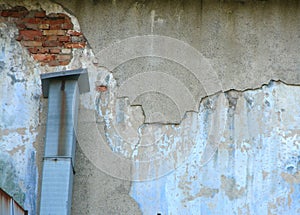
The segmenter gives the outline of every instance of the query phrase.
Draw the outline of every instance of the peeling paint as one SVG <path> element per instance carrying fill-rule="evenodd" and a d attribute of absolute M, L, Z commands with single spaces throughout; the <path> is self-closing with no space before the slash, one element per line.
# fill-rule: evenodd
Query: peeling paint
<path fill-rule="evenodd" d="M 143 214 L 152 214 L 159 211 L 164 214 L 298 214 L 300 208 L 298 202 L 300 175 L 298 170 L 299 142 L 299 125 L 300 115 L 298 107 L 300 103 L 299 87 L 286 85 L 278 82 L 272 82 L 260 89 L 241 92 L 231 92 L 227 95 L 228 103 L 221 107 L 227 110 L 227 122 L 222 138 L 217 140 L 219 144 L 218 150 L 212 159 L 204 166 L 200 165 L 201 153 L 197 147 L 191 153 L 188 159 L 174 171 L 164 177 L 148 182 L 136 182 L 132 183 L 131 195 L 140 205 Z M 208 118 L 198 122 L 200 128 L 207 123 L 214 123 Z M 199 139 L 204 141 L 208 138 L 203 131 L 199 135 Z M 205 99 L 201 104 L 200 110 L 209 106 Z M 279 111 L 281 115 L 281 120 L 276 116 Z M 198 141 L 194 143 L 198 145 L 202 142 Z M 210 114 L 215 114 L 213 108 Z M 205 112 L 199 111 L 199 116 Z"/>

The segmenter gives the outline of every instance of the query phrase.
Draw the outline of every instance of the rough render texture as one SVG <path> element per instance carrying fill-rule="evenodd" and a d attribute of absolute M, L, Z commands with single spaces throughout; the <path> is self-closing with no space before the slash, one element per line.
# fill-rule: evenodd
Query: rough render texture
<path fill-rule="evenodd" d="M 11 6 L 24 6 L 29 10 L 43 9 L 48 13 L 66 13 L 71 17 L 75 30 L 80 31 L 79 23 L 92 49 L 72 50 L 73 58 L 69 65 L 53 67 L 39 65 L 15 39 L 19 31 L 12 23 L 1 22 L 0 59 L 1 73 L 1 168 L 5 170 L 0 182 L 31 214 L 36 214 L 38 204 L 38 185 L 41 178 L 41 170 L 47 101 L 40 98 L 39 73 L 58 71 L 83 67 L 89 69 L 91 92 L 81 96 L 81 100 L 74 186 L 72 214 L 221 214 L 299 214 L 299 208 L 299 89 L 298 85 L 300 64 L 296 44 L 300 44 L 299 5 L 296 1 L 281 2 L 275 1 L 241 2 L 193 1 L 121 1 L 104 2 L 92 1 L 59 1 L 66 10 L 56 4 L 46 1 L 35 3 L 27 1 L 15 1 L 4 4 Z M 204 71 L 199 71 L 200 81 L 187 63 L 175 60 L 180 56 L 168 52 L 151 55 L 150 44 L 133 43 L 134 48 L 145 47 L 138 58 L 122 62 L 128 43 L 124 43 L 124 49 L 103 49 L 117 40 L 151 34 L 172 37 L 185 42 L 189 50 L 196 49 L 203 69 L 213 70 L 219 78 L 205 82 Z M 134 77 L 138 79 L 134 83 L 145 82 L 143 74 L 155 71 L 154 76 L 163 73 L 167 79 L 171 76 L 188 90 L 195 100 L 196 107 L 186 103 L 184 111 L 195 110 L 184 115 L 176 109 L 184 99 L 178 101 L 161 93 L 151 94 L 136 98 L 129 93 L 128 99 L 120 98 L 121 87 Z M 162 90 L 173 89 L 172 83 L 168 80 Z M 108 58 L 114 53 L 117 65 Z M 179 97 L 185 96 L 184 92 L 176 91 Z M 268 83 L 271 79 L 283 81 Z M 143 108 L 131 104 L 143 104 Z M 112 64 L 107 66 L 107 59 Z M 252 88 L 258 89 L 243 91 Z"/>
<path fill-rule="evenodd" d="M 300 41 L 299 35 L 300 23 L 300 5 L 298 1 L 210 1 L 198 1 L 194 0 L 184 1 L 112 1 L 103 3 L 99 1 L 73 1 L 57 0 L 63 5 L 74 13 L 80 22 L 82 30 L 102 65 L 107 66 L 120 81 L 119 85 L 137 74 L 148 70 L 166 73 L 172 73 L 173 77 L 179 79 L 187 87 L 197 85 L 191 93 L 200 103 L 199 96 L 211 95 L 216 92 L 232 89 L 241 90 L 261 87 L 262 84 L 267 84 L 271 79 L 278 80 L 291 84 L 300 84 L 298 45 Z M 196 55 L 186 56 L 178 60 L 174 60 L 174 51 L 171 46 L 161 48 L 173 62 L 162 66 L 152 58 L 145 59 L 149 66 L 141 67 L 139 59 L 133 59 L 134 55 L 126 50 L 127 42 L 121 42 L 128 38 L 145 35 L 155 35 L 171 37 L 187 43 L 198 51 L 201 56 Z M 154 101 L 144 107 L 147 119 L 152 117 L 154 122 L 158 120 L 152 116 L 156 111 L 158 107 L 163 107 L 165 102 L 170 103 L 170 99 L 160 95 L 151 96 Z M 143 40 L 141 44 L 137 42 L 131 45 L 132 50 L 136 49 L 134 54 L 147 55 L 156 54 L 157 49 L 153 49 L 154 44 L 147 40 L 148 44 Z M 202 73 L 201 78 L 193 76 L 194 71 L 190 68 L 184 76 L 182 67 L 191 57 L 194 62 L 204 61 L 202 70 L 197 72 Z M 164 122 L 179 122 L 180 118 L 174 119 L 173 113 L 177 113 L 173 105 L 169 105 L 169 110 L 164 110 L 165 118 Z M 208 80 L 206 71 L 212 69 L 216 75 L 216 79 Z M 147 96 L 137 99 L 136 103 L 141 104 L 147 103 Z M 103 49 L 118 41 L 117 49 Z M 120 62 L 111 66 L 112 58 Z M 180 86 L 177 94 L 183 97 L 188 95 L 180 93 Z M 187 50 L 181 49 L 176 57 Z M 128 97 L 135 97 L 129 91 Z M 216 81 L 221 85 L 221 89 L 215 83 Z M 165 83 L 170 89 L 172 84 Z M 127 58 L 127 62 L 120 61 Z M 143 77 L 138 80 L 143 81 Z M 187 105 L 187 110 L 191 110 Z"/>

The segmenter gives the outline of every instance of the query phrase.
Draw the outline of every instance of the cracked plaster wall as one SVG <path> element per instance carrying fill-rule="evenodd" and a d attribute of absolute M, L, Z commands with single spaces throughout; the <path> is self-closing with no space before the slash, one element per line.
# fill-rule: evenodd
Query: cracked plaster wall
<path fill-rule="evenodd" d="M 15 181 L 6 178 L 0 182 L 17 194 L 15 198 L 35 215 L 38 204 L 38 187 L 41 170 L 47 101 L 41 98 L 39 74 L 49 72 L 80 68 L 88 68 L 92 92 L 81 96 L 72 214 L 223 214 L 299 214 L 299 208 L 299 86 L 291 86 L 299 84 L 299 56 L 296 44 L 300 44 L 299 5 L 297 1 L 222 2 L 213 1 L 58 1 L 65 9 L 52 2 L 44 1 L 22 1 L 2 2 L 10 6 L 21 5 L 29 9 L 43 8 L 47 13 L 68 11 L 77 30 L 81 28 L 91 47 L 75 51 L 70 65 L 51 68 L 39 66 L 14 39 L 17 29 L 13 26 L 1 23 L 1 92 L 1 155 L 1 160 L 13 166 L 6 175 L 14 175 Z M 204 68 L 216 73 L 217 80 L 207 81 L 203 71 L 197 71 L 205 78 L 198 80 L 184 62 L 171 62 L 177 55 L 168 60 L 155 56 L 132 59 L 115 67 L 105 65 L 113 52 L 102 52 L 103 48 L 117 40 L 121 40 L 132 36 L 149 34 L 168 36 L 185 42 L 199 51 L 196 60 L 203 62 Z M 163 94 L 150 94 L 137 98 L 135 102 L 144 106 L 131 106 L 130 99 L 118 98 L 120 86 L 141 72 L 155 71 L 175 77 L 190 92 L 195 103 L 190 110 L 187 103 L 184 111 L 195 110 L 182 116 L 174 106 L 174 101 Z M 96 92 L 94 85 L 108 86 L 106 91 Z M 268 82 L 272 79 L 285 81 L 290 86 L 280 82 Z M 172 83 L 167 81 L 165 89 L 173 88 Z M 138 43 L 135 48 L 144 47 L 149 48 Z M 241 90 L 218 93 L 230 89 Z M 183 92 L 177 91 L 179 96 L 186 96 Z M 122 56 L 116 55 L 117 62 Z M 257 90 L 241 91 L 249 88 Z"/>

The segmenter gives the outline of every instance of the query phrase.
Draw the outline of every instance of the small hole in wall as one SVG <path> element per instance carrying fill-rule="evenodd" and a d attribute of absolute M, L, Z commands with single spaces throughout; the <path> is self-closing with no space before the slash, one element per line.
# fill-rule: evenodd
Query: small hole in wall
<path fill-rule="evenodd" d="M 157 213 L 157 215 L 161 215 L 161 213 Z"/>

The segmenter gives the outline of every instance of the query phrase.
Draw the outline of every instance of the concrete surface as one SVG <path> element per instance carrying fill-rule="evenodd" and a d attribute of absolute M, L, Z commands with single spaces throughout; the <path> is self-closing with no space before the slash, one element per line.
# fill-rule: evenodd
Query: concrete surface
<path fill-rule="evenodd" d="M 119 85 L 130 79 L 136 74 L 143 72 L 148 68 L 167 73 L 172 73 L 173 77 L 179 80 L 188 89 L 195 84 L 194 71 L 188 67 L 189 72 L 182 76 L 182 66 L 191 66 L 198 62 L 206 62 L 201 69 L 196 72 L 202 75 L 196 77 L 201 84 L 193 94 L 199 95 L 196 102 L 207 95 L 211 95 L 221 90 L 226 91 L 230 89 L 240 90 L 257 88 L 271 80 L 280 80 L 290 84 L 300 84 L 300 67 L 298 47 L 296 44 L 300 44 L 299 34 L 300 30 L 300 5 L 298 1 L 219 1 L 215 0 L 161 1 L 119 1 L 115 0 L 109 1 L 76 1 L 56 0 L 77 17 L 84 33 L 101 65 L 110 69 L 117 78 L 121 77 Z M 150 119 L 152 114 L 156 112 L 156 106 L 162 107 L 165 101 L 169 103 L 167 98 L 150 95 L 153 101 L 147 104 L 148 97 L 140 98 L 138 104 L 151 105 L 145 108 L 146 119 Z M 169 45 L 149 39 L 142 39 L 141 43 L 136 36 L 154 35 L 174 38 L 186 43 L 186 49 L 173 49 L 178 44 L 174 42 Z M 174 105 L 170 105 L 169 112 L 163 111 L 165 122 L 178 122 L 178 118 L 173 119 Z M 159 66 L 155 57 L 159 57 L 162 62 L 166 57 L 172 60 L 166 68 Z M 140 66 L 140 60 L 135 56 L 149 56 L 144 61 L 150 66 Z M 211 67 L 214 79 L 207 79 L 206 71 Z M 197 55 L 189 55 L 186 51 L 191 49 L 189 45 L 197 50 Z M 105 50 L 113 44 L 116 48 L 115 52 Z M 128 98 L 136 96 L 130 90 L 127 94 Z M 222 87 L 213 84 L 211 90 L 205 90 L 213 83 L 217 83 Z M 154 83 L 158 80 L 153 77 L 148 83 Z M 180 86 L 178 97 L 184 97 L 185 93 L 180 93 Z M 164 83 L 169 87 L 174 83 Z M 139 77 L 140 82 L 144 81 L 143 77 Z M 174 97 L 168 100 L 176 101 Z M 128 60 L 127 64 L 121 60 Z M 186 111 L 193 109 L 189 107 Z"/>

